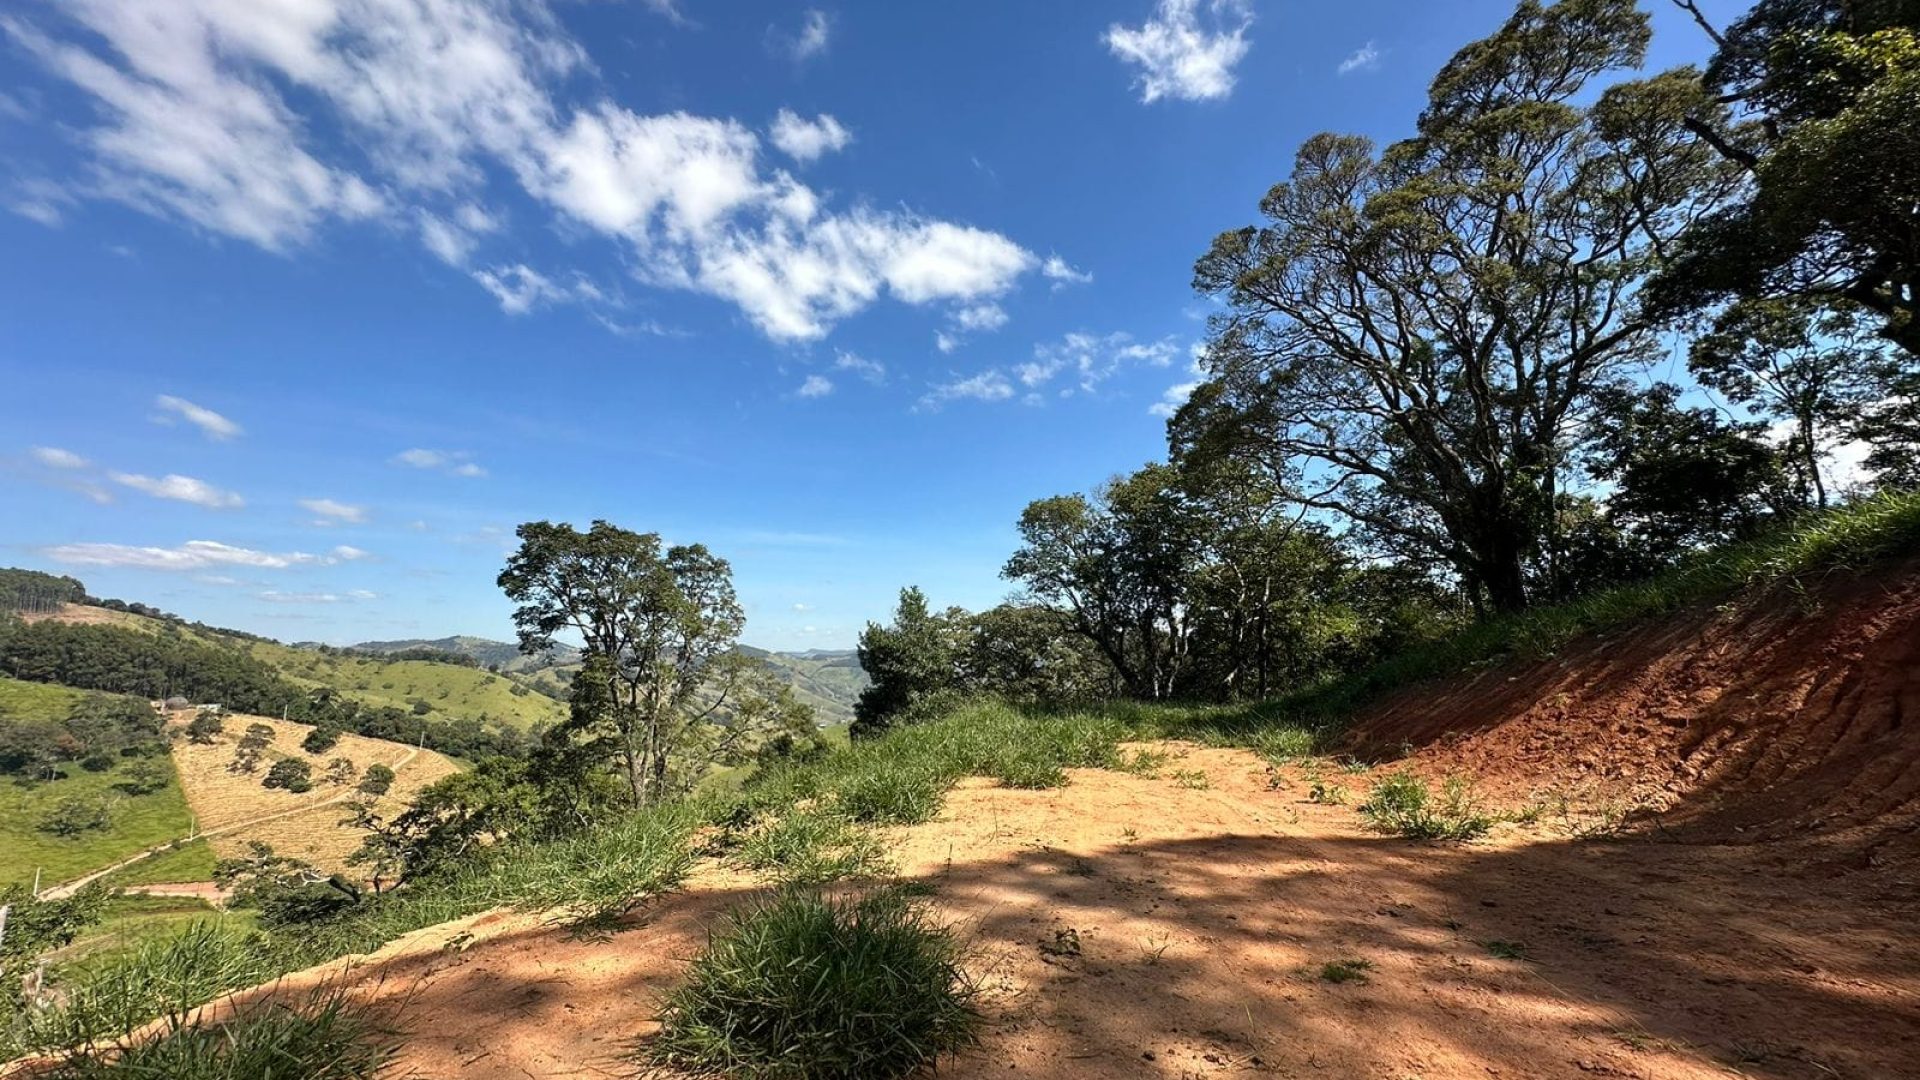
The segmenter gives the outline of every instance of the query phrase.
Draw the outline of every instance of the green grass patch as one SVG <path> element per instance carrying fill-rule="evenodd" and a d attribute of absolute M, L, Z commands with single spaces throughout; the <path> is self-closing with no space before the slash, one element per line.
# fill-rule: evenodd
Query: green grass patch
<path fill-rule="evenodd" d="M 217 857 L 205 839 L 178 842 L 174 847 L 143 859 L 111 874 L 105 880 L 107 884 L 119 887 L 147 885 L 208 882 L 212 880 Z"/>
<path fill-rule="evenodd" d="M 1495 819 L 1474 797 L 1471 784 L 1463 777 L 1448 777 L 1437 796 L 1425 781 L 1411 772 L 1400 771 L 1375 784 L 1359 810 L 1378 831 L 1424 840 L 1470 840 L 1485 835 Z"/>
<path fill-rule="evenodd" d="M 817 884 L 874 873 L 884 865 L 884 847 L 874 833 L 836 815 L 822 812 L 797 811 L 754 828 L 739 844 L 734 858 L 748 868 L 768 872 L 780 881 L 793 884 Z"/>
<path fill-rule="evenodd" d="M 1326 962 L 1316 972 L 1317 979 L 1333 984 L 1364 983 L 1370 981 L 1370 973 L 1374 966 L 1370 961 L 1354 958 Z"/>
<path fill-rule="evenodd" d="M 216 1024 L 198 1020 L 177 1024 L 159 1036 L 123 1046 L 75 1053 L 48 1074 L 54 1080 L 335 1080 L 371 1080 L 393 1060 L 399 1046 L 389 1029 L 336 989 L 320 989 L 292 1006 L 270 1001 L 251 1002 Z"/>
<path fill-rule="evenodd" d="M 125 795 L 114 786 L 128 778 L 127 771 L 133 759 L 119 759 L 111 770 L 94 774 L 75 765 L 65 766 L 66 778 L 28 783 L 17 778 L 0 778 L 0 884 L 31 883 L 38 869 L 43 887 L 71 880 L 102 868 L 146 848 L 187 835 L 192 818 L 169 757 L 149 759 L 165 765 L 172 779 L 162 790 L 139 796 Z M 42 831 L 38 823 L 64 801 L 71 799 L 92 803 L 103 800 L 108 808 L 107 828 L 64 837 Z"/>
<path fill-rule="evenodd" d="M 790 891 L 734 915 L 692 966 L 686 984 L 667 997 L 660 1033 L 643 1047 L 642 1054 L 652 1064 L 748 1079 L 818 1080 L 858 1077 L 886 1078 L 906 1076 L 973 1042 L 979 1019 L 970 1002 L 976 991 L 961 965 L 961 946 L 949 930 L 934 923 L 921 905 L 890 890 L 858 898 L 831 898 L 809 891 Z"/>

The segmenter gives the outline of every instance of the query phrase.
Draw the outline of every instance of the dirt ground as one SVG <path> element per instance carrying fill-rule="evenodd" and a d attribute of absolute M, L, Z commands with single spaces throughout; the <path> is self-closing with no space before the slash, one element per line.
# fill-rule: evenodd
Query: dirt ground
<path fill-rule="evenodd" d="M 972 939 L 990 1025 L 982 1044 L 940 1071 L 956 1077 L 1206 1077 L 1477 1078 L 1920 1077 L 1920 939 L 1911 933 L 1920 895 L 1913 882 L 1870 870 L 1837 875 L 1783 873 L 1767 847 L 1570 840 L 1551 824 L 1500 827 L 1489 840 L 1468 844 L 1421 844 L 1368 832 L 1355 810 L 1306 801 L 1307 783 L 1238 751 L 1183 748 L 1169 769 L 1205 771 L 1208 783 L 1075 770 L 1069 788 L 1029 793 L 970 781 L 952 794 L 939 820 L 894 833 L 899 870 L 935 884 L 935 903 Z M 631 1042 L 649 1033 L 659 995 L 674 983 L 725 910 L 749 897 L 753 881 L 712 868 L 608 938 L 582 939 L 533 917 L 495 913 L 417 933 L 354 968 L 348 979 L 367 995 L 395 1006 L 408 1036 L 401 1075 L 474 1079 L 624 1075 Z M 1327 982 L 1323 964 L 1364 961 L 1364 981 Z"/>

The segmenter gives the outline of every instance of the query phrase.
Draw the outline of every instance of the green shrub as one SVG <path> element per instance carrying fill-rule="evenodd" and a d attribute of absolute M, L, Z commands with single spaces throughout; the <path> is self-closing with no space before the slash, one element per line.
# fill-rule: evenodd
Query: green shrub
<path fill-rule="evenodd" d="M 393 1059 L 398 1045 L 388 1032 L 336 990 L 320 990 L 295 1007 L 262 1000 L 242 1006 L 233 1015 L 215 1023 L 197 1019 L 159 1035 L 121 1047 L 76 1052 L 48 1074 L 55 1080 L 371 1080 Z"/>
<path fill-rule="evenodd" d="M 1469 840 L 1484 835 L 1493 824 L 1493 817 L 1476 802 L 1469 783 L 1462 777 L 1449 777 L 1444 783 L 1440 797 L 1435 801 L 1425 781 L 1410 772 L 1400 771 L 1377 783 L 1360 809 L 1377 830 L 1417 839 Z"/>
<path fill-rule="evenodd" d="M 660 1033 L 641 1052 L 654 1064 L 749 1079 L 827 1080 L 903 1077 L 972 1042 L 979 1022 L 970 1002 L 976 990 L 961 967 L 961 947 L 948 930 L 933 923 L 921 906 L 893 891 L 860 898 L 831 899 L 812 892 L 790 891 L 738 914 L 693 965 L 686 984 L 666 999 Z"/>

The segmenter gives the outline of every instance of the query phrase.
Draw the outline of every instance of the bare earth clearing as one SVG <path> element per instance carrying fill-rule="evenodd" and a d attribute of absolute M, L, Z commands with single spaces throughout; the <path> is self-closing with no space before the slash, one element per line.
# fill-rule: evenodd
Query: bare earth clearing
<path fill-rule="evenodd" d="M 1211 786 L 1076 770 L 1067 789 L 1032 793 L 964 783 L 937 822 L 894 832 L 899 870 L 935 883 L 940 910 L 975 936 L 991 1026 L 983 1044 L 952 1067 L 954 1076 L 1190 1077 L 1244 1073 L 1308 1077 L 1658 1077 L 1911 1075 L 1920 1047 L 1920 943 L 1908 931 L 1920 905 L 1876 878 L 1811 880 L 1774 873 L 1775 855 L 1758 848 L 1564 840 L 1550 826 L 1505 827 L 1490 842 L 1428 846 L 1366 832 L 1352 809 L 1308 803 L 1297 775 L 1270 791 L 1268 767 L 1244 752 L 1191 748 L 1177 767 L 1204 770 Z M 501 1078 L 617 1074 L 625 1046 L 651 1030 L 656 1001 L 703 946 L 708 927 L 757 886 L 716 868 L 647 910 L 634 928 L 604 940 L 583 939 L 535 917 L 493 914 L 416 933 L 353 967 L 347 979 L 370 998 L 396 1004 L 409 1037 L 403 1061 L 420 1075 Z M 1334 984 L 1318 977 L 1323 963 L 1366 960 L 1368 981 Z M 1072 937 L 1079 956 L 1047 952 Z"/>

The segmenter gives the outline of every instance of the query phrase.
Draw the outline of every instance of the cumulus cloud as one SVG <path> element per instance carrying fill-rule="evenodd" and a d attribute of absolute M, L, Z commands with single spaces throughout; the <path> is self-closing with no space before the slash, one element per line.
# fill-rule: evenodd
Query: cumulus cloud
<path fill-rule="evenodd" d="M 368 516 L 367 508 L 359 505 L 349 504 L 325 498 L 298 499 L 298 505 L 320 519 L 315 524 L 357 524 L 364 523 Z"/>
<path fill-rule="evenodd" d="M 1140 68 L 1135 83 L 1145 104 L 1165 97 L 1193 101 L 1227 98 L 1234 86 L 1234 67 L 1244 58 L 1250 45 L 1245 35 L 1252 22 L 1252 12 L 1245 0 L 1159 0 L 1152 16 L 1140 27 L 1110 26 L 1104 39 L 1110 51 L 1124 62 Z"/>
<path fill-rule="evenodd" d="M 335 562 L 346 562 L 363 560 L 371 557 L 369 552 L 359 548 L 348 545 L 337 545 L 330 553 L 328 561 Z"/>
<path fill-rule="evenodd" d="M 434 256 L 465 271 L 511 314 L 567 302 L 604 314 L 618 302 L 574 274 L 486 256 L 498 223 L 478 205 L 492 183 L 512 183 L 562 221 L 614 242 L 642 284 L 710 295 L 734 305 L 761 331 L 780 340 L 817 339 L 843 319 L 885 298 L 911 304 L 991 302 L 1040 262 L 1000 233 L 861 203 L 840 210 L 786 172 L 769 166 L 761 137 L 736 120 L 679 112 L 645 115 L 577 87 L 592 76 L 586 55 L 542 0 L 508 4 L 485 0 L 287 0 L 272 4 L 185 0 L 156 5 L 78 0 L 32 18 L 0 19 L 0 27 L 46 68 L 92 97 L 98 119 L 77 133 L 91 160 L 83 197 L 109 198 L 276 251 L 293 251 L 328 226 L 375 218 L 412 234 Z M 843 145 L 848 136 L 837 120 L 797 117 L 771 144 L 799 157 Z M 828 47 L 830 20 L 814 9 L 788 41 L 793 56 L 816 56 Z"/>
<path fill-rule="evenodd" d="M 179 501 L 214 509 L 230 509 L 245 506 L 244 499 L 236 493 L 218 488 L 196 478 L 175 474 L 170 474 L 157 478 L 139 474 L 113 472 L 108 475 L 114 483 L 158 498 Z"/>
<path fill-rule="evenodd" d="M 852 134 L 831 115 L 823 114 L 810 121 L 783 107 L 778 113 L 768 135 L 776 147 L 800 164 L 810 163 L 827 153 L 842 150 L 854 140 Z"/>
<path fill-rule="evenodd" d="M 1337 74 L 1346 75 L 1356 71 L 1372 71 L 1378 68 L 1381 55 L 1374 42 L 1369 41 L 1344 59 L 1337 67 Z"/>
<path fill-rule="evenodd" d="M 418 469 L 439 471 L 456 476 L 474 478 L 487 476 L 486 470 L 472 460 L 472 454 L 466 451 L 451 451 L 423 448 L 411 448 L 396 454 L 391 460 L 391 464 Z"/>
<path fill-rule="evenodd" d="M 44 549 L 44 554 L 55 561 L 75 565 L 122 567 L 171 571 L 193 571 L 216 567 L 247 567 L 261 569 L 280 569 L 323 561 L 317 556 L 301 552 L 271 553 L 208 540 L 192 540 L 175 547 L 134 546 L 109 543 L 79 543 L 53 546 Z"/>
<path fill-rule="evenodd" d="M 29 455 L 40 464 L 56 469 L 83 469 L 89 466 L 88 460 L 78 454 L 60 448 L 35 446 L 29 449 Z"/>
<path fill-rule="evenodd" d="M 241 434 L 243 430 L 237 423 L 212 410 L 173 395 L 159 395 L 154 403 L 160 411 L 154 418 L 157 423 L 170 424 L 183 420 L 196 427 L 208 438 L 217 441 L 229 440 Z"/>
<path fill-rule="evenodd" d="M 829 395 L 834 389 L 833 383 L 828 378 L 815 374 L 807 377 L 795 393 L 801 398 L 819 398 Z"/>

